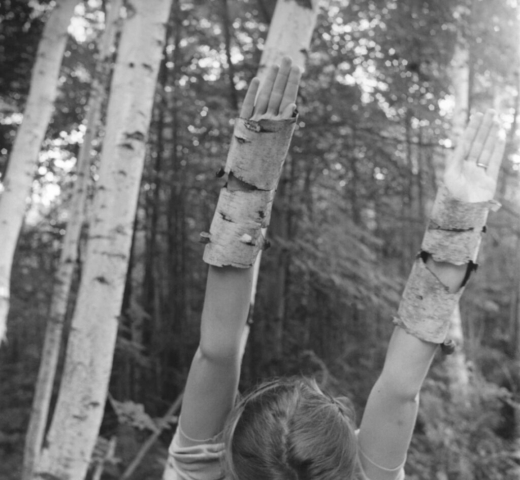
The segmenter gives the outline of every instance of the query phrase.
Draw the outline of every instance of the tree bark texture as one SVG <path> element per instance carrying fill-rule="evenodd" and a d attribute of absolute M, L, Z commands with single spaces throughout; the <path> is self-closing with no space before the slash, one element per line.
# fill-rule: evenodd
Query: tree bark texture
<path fill-rule="evenodd" d="M 455 106 L 452 119 L 452 137 L 457 144 L 461 139 L 469 118 L 469 81 L 470 75 L 469 68 L 470 62 L 468 45 L 463 38 L 459 38 L 455 48 L 454 55 L 452 59 L 452 69 L 451 71 L 453 91 L 455 99 Z M 461 314 L 459 305 L 458 304 L 452 315 L 449 335 L 457 344 L 457 348 L 453 354 L 447 357 L 445 363 L 450 383 L 450 391 L 454 399 L 459 400 L 463 400 L 467 393 L 467 389 L 469 380 L 464 349 L 464 339 Z"/>
<path fill-rule="evenodd" d="M 55 413 L 34 478 L 60 480 L 82 480 L 86 474 L 104 411 L 131 244 L 132 232 L 145 153 L 145 146 L 151 115 L 155 86 L 165 38 L 165 31 L 172 0 L 161 0 L 150 3 L 145 0 L 134 0 L 127 7 L 127 16 L 123 29 L 111 87 L 111 95 L 108 107 L 106 132 L 102 150 L 99 178 L 94 205 L 84 268 L 69 338 L 63 377 Z"/>
<path fill-rule="evenodd" d="M 304 71 L 312 36 L 318 15 L 320 0 L 305 2 L 293 0 L 279 0 L 276 5 L 267 37 L 257 76 L 262 79 L 268 67 L 273 64 L 280 63 L 284 56 L 290 57 L 295 65 Z M 276 238 L 287 241 L 287 234 L 288 230 L 287 221 L 288 216 L 284 207 L 285 201 L 279 190 L 272 213 L 271 225 L 269 236 L 275 239 L 269 252 L 277 271 L 273 273 L 266 288 L 268 292 L 278 291 L 275 301 L 270 302 L 268 315 L 274 339 L 281 344 L 273 346 L 273 352 L 282 352 L 283 322 L 285 314 L 285 306 L 284 302 L 288 262 L 283 260 L 287 254 L 281 245 L 277 245 Z M 254 276 L 250 310 L 250 318 L 252 318 L 255 301 L 257 283 L 261 260 L 261 251 L 254 265 Z M 248 331 L 246 327 L 243 345 L 245 347 Z"/>
<path fill-rule="evenodd" d="M 84 217 L 88 183 L 90 175 L 90 158 L 92 143 L 96 136 L 102 102 L 105 97 L 110 67 L 110 54 L 116 32 L 116 26 L 123 0 L 112 0 L 106 21 L 105 30 L 100 40 L 99 56 L 96 76 L 93 82 L 87 110 L 86 125 L 86 133 L 78 155 L 76 171 L 77 177 L 74 187 L 69 208 L 69 216 L 58 268 L 55 275 L 53 292 L 36 387 L 33 401 L 30 422 L 25 442 L 22 480 L 29 480 L 33 474 L 34 467 L 41 448 L 46 425 L 60 349 L 61 340 L 71 286 L 78 257 L 79 244 Z"/>
<path fill-rule="evenodd" d="M 61 63 L 67 40 L 67 29 L 76 6 L 80 0 L 58 0 L 45 26 L 32 72 L 31 85 L 24 112 L 23 120 L 17 133 L 9 161 L 9 165 L 3 183 L 4 190 L 0 198 L 0 229 L 2 241 L 0 251 L 0 343 L 4 338 L 10 299 L 10 281 L 13 257 L 25 214 L 26 206 L 38 160 L 38 154 L 53 111 L 58 88 L 58 79 Z"/>

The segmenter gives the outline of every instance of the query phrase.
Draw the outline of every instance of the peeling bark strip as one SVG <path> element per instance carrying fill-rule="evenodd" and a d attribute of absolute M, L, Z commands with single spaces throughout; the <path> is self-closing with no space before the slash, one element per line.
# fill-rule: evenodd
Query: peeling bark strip
<path fill-rule="evenodd" d="M 440 344 L 445 341 L 450 325 L 451 316 L 457 305 L 464 288 L 459 289 L 456 293 L 451 293 L 427 267 L 419 255 L 415 261 L 401 300 L 397 314 L 394 318 L 394 323 L 409 333 L 424 341 Z"/>
<path fill-rule="evenodd" d="M 264 248 L 265 240 L 261 229 L 268 227 L 275 190 L 265 190 L 231 191 L 224 187 L 221 191 L 209 234 L 204 233 L 200 236 L 207 242 L 203 258 L 206 263 L 216 266 L 231 266 L 241 268 L 252 267 L 259 251 Z"/>
<path fill-rule="evenodd" d="M 421 246 L 422 250 L 431 254 L 435 261 L 444 261 L 459 265 L 466 264 L 471 261 L 475 263 L 477 258 L 482 235 L 484 231 L 489 210 L 497 211 L 501 204 L 493 200 L 485 202 L 472 203 L 461 201 L 453 197 L 445 185 L 440 185 L 432 210 L 430 221 Z"/>
<path fill-rule="evenodd" d="M 240 180 L 260 190 L 275 190 L 277 186 L 295 127 L 297 118 L 293 118 L 281 121 L 263 120 L 256 122 L 238 118 L 236 122 L 230 148 L 225 167 L 225 173 L 231 173 Z"/>
<path fill-rule="evenodd" d="M 240 118 L 236 121 L 234 133 L 225 167 L 225 171 L 250 187 L 246 190 L 229 191 L 225 186 L 221 191 L 209 234 L 202 234 L 202 238 L 206 245 L 203 258 L 206 263 L 216 266 L 232 266 L 240 268 L 247 268 L 253 265 L 259 251 L 264 248 L 265 240 L 262 228 L 268 228 L 274 196 L 296 124 L 297 117 L 280 121 L 268 120 L 261 120 L 257 122 Z"/>

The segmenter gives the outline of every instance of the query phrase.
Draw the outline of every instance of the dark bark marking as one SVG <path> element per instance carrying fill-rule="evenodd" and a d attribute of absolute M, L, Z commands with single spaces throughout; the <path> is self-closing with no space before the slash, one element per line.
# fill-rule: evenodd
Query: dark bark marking
<path fill-rule="evenodd" d="M 303 8 L 313 10 L 313 5 L 311 0 L 294 0 L 296 4 L 297 4 Z"/>
<path fill-rule="evenodd" d="M 102 284 L 110 284 L 110 282 L 103 276 L 97 276 L 99 277 L 95 277 L 94 281 L 95 280 Z"/>
<path fill-rule="evenodd" d="M 233 222 L 230 217 L 225 214 L 224 212 L 220 211 L 219 213 L 222 219 L 225 221 L 233 223 Z"/>
<path fill-rule="evenodd" d="M 129 133 L 125 133 L 124 135 L 125 141 L 121 143 L 121 147 L 126 148 L 130 150 L 134 150 L 135 149 L 131 141 L 133 140 L 141 142 L 144 142 L 146 138 L 144 134 L 143 133 L 139 131 L 134 131 L 136 132 Z"/>
<path fill-rule="evenodd" d="M 251 141 L 249 141 L 245 138 L 241 137 L 237 135 L 235 135 L 235 138 L 239 144 L 251 143 Z"/>
<path fill-rule="evenodd" d="M 201 232 L 199 235 L 199 243 L 206 244 L 210 243 L 211 239 L 211 237 L 210 233 L 206 232 Z"/>
<path fill-rule="evenodd" d="M 59 477 L 52 474 L 47 473 L 43 472 L 45 473 L 36 473 L 36 478 L 42 480 L 61 480 L 63 479 Z"/>
<path fill-rule="evenodd" d="M 144 142 L 145 140 L 145 136 L 142 132 L 138 131 L 134 131 L 136 132 L 129 133 L 125 133 L 125 138 L 128 139 L 140 141 Z"/>

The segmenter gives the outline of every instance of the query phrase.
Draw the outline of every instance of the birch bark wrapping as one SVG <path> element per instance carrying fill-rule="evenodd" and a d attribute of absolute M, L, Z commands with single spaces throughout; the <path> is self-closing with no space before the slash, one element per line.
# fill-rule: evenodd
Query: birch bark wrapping
<path fill-rule="evenodd" d="M 489 210 L 497 210 L 501 205 L 494 200 L 474 203 L 461 201 L 453 197 L 447 188 L 442 184 L 437 194 L 428 226 L 421 246 L 422 252 L 427 253 L 437 262 L 447 262 L 457 265 L 476 264 L 477 257 Z M 397 314 L 394 318 L 394 323 L 421 340 L 439 344 L 445 342 L 450 326 L 450 320 L 465 287 L 452 294 L 428 268 L 423 261 L 422 255 L 418 255 L 415 261 L 401 300 Z"/>
<path fill-rule="evenodd" d="M 266 242 L 262 234 L 262 228 L 266 228 L 269 224 L 273 200 L 295 126 L 297 117 L 285 120 L 262 120 L 258 122 L 244 119 L 237 119 L 225 168 L 226 173 L 235 177 L 247 185 L 247 189 L 231 191 L 225 185 L 221 191 L 209 233 L 201 233 L 202 239 L 207 243 L 203 258 L 206 263 L 216 266 L 231 266 L 241 268 L 252 267 L 259 251 L 264 248 Z"/>
<path fill-rule="evenodd" d="M 462 265 L 471 262 L 476 263 L 477 257 L 489 210 L 495 211 L 500 207 L 499 203 L 493 200 L 484 202 L 471 203 L 458 200 L 452 196 L 446 186 L 441 185 L 438 191 L 429 222 L 421 247 L 422 251 L 430 253 L 435 261 L 442 262 L 447 262 L 457 265 Z"/>

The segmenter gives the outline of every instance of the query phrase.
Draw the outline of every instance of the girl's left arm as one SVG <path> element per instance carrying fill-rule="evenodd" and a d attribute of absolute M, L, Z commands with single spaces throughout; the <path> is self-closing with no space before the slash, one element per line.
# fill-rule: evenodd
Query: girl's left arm
<path fill-rule="evenodd" d="M 243 333 L 248 314 L 253 280 L 253 268 L 217 267 L 210 265 L 202 314 L 200 343 L 191 365 L 185 390 L 179 424 L 182 434 L 179 440 L 187 446 L 210 439 L 222 431 L 228 415 L 234 405 L 240 373 L 242 350 Z M 260 89 L 258 79 L 252 79 L 239 116 L 243 119 L 258 120 L 285 120 L 291 118 L 295 109 L 295 104 L 301 73 L 298 67 L 294 66 L 289 58 L 284 58 L 280 66 L 269 67 L 263 84 Z M 248 190 L 247 186 L 230 174 L 227 185 L 228 190 Z"/>
<path fill-rule="evenodd" d="M 420 390 L 438 345 L 421 339 L 396 326 L 390 341 L 382 373 L 371 391 L 360 427 L 359 442 L 361 452 L 360 458 L 366 474 L 373 480 L 394 480 L 406 457 L 417 415 Z M 452 203 L 443 203 L 437 212 L 448 214 L 440 219 L 448 218 L 447 226 L 441 224 L 434 227 L 437 235 L 446 235 L 442 232 L 450 230 L 451 245 L 457 242 L 457 246 L 468 246 L 467 235 L 460 238 L 452 233 L 478 231 L 466 225 L 477 208 L 485 208 L 491 204 L 496 188 L 496 182 L 505 147 L 492 111 L 488 111 L 484 116 L 480 114 L 473 116 L 458 147 L 445 169 L 444 184 Z M 409 308 L 407 312 L 414 312 L 419 316 L 403 323 L 410 331 L 426 338 L 434 338 L 423 332 L 432 332 L 426 318 L 434 317 L 442 320 L 444 326 L 449 325 L 449 311 L 439 314 L 445 305 L 427 287 L 422 290 L 411 289 L 413 301 L 423 302 L 423 309 L 427 305 L 438 305 L 425 313 L 419 308 Z M 461 289 L 469 265 L 433 260 L 432 255 L 426 253 L 425 267 L 448 289 L 445 298 Z M 458 248 L 447 254 L 447 243 L 431 243 L 437 250 L 439 257 L 456 258 L 460 254 Z M 463 228 L 456 229 L 457 222 L 462 222 Z M 414 276 L 414 282 L 420 282 L 419 276 Z M 427 295 L 431 302 L 425 302 Z"/>

